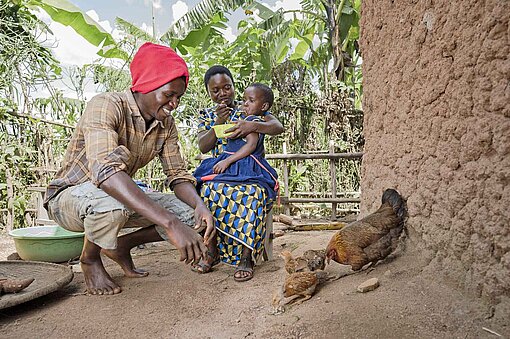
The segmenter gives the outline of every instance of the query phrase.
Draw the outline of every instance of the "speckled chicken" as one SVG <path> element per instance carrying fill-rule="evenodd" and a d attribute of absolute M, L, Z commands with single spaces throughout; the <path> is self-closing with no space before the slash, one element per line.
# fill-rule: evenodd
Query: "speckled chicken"
<path fill-rule="evenodd" d="M 308 263 L 305 259 L 300 257 L 294 258 L 289 250 L 285 250 L 281 252 L 280 256 L 283 257 L 285 264 L 285 270 L 290 274 L 297 272 L 308 271 Z"/>
<path fill-rule="evenodd" d="M 325 260 L 326 254 L 325 250 L 308 250 L 303 253 L 302 258 L 304 258 L 307 262 L 308 269 L 311 271 L 322 270 L 324 270 L 326 264 Z"/>
<path fill-rule="evenodd" d="M 310 299 L 314 293 L 317 286 L 323 283 L 329 279 L 329 276 L 327 272 L 320 270 L 312 272 L 298 272 L 290 274 L 287 276 L 283 285 L 278 291 L 274 293 L 272 303 L 274 313 L 280 313 L 284 311 L 284 305 L 294 303 L 299 304 L 306 300 Z"/>
<path fill-rule="evenodd" d="M 289 250 L 283 250 L 280 255 L 284 258 L 285 262 L 285 269 L 289 274 L 297 272 L 310 271 L 323 270 L 325 267 L 325 250 L 308 250 L 304 252 L 302 256 L 294 258 Z"/>
<path fill-rule="evenodd" d="M 326 257 L 329 264 L 331 259 L 341 264 L 350 265 L 353 270 L 359 270 L 365 265 L 369 263 L 374 263 L 385 258 L 397 247 L 399 238 L 404 226 L 404 217 L 406 213 L 405 202 L 398 192 L 392 189 L 388 189 L 383 193 L 382 200 L 382 204 L 377 211 L 360 220 L 348 225 L 333 235 L 326 249 Z"/>

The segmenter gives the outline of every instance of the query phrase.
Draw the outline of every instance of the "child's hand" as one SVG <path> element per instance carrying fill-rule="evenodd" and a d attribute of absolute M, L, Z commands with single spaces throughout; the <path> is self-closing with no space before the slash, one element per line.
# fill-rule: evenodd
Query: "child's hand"
<path fill-rule="evenodd" d="M 215 174 L 219 174 L 224 172 L 229 166 L 230 164 L 226 161 L 228 160 L 224 160 L 220 161 L 216 164 L 213 167 L 213 171 Z"/>

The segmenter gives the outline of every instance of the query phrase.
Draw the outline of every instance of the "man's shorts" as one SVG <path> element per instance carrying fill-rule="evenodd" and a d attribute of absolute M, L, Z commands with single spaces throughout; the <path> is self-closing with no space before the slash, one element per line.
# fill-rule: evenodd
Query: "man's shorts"
<path fill-rule="evenodd" d="M 124 205 L 90 182 L 85 183 L 67 188 L 49 201 L 48 206 L 48 215 L 60 226 L 70 231 L 84 232 L 88 240 L 105 249 L 115 249 L 117 245 L 117 237 L 121 228 L 148 227 L 154 225 L 151 221 L 124 206 Z M 175 215 L 184 223 L 190 227 L 194 227 L 194 209 L 178 199 L 175 195 L 157 192 L 147 192 L 147 196 Z M 169 240 L 164 228 L 156 225 L 157 233 L 165 240 Z"/>

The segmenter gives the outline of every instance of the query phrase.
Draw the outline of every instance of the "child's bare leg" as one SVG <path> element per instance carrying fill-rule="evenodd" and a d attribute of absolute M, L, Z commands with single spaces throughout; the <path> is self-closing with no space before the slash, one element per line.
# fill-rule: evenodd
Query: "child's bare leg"
<path fill-rule="evenodd" d="M 117 243 L 117 248 L 113 250 L 109 250 L 103 249 L 102 252 L 111 259 L 114 260 L 123 270 L 126 277 L 145 277 L 150 273 L 140 269 L 136 269 L 130 253 L 131 249 L 139 245 L 151 242 L 161 241 L 163 240 L 156 230 L 154 226 L 149 226 L 151 227 L 141 228 L 134 232 L 129 233 L 119 237 Z"/>
<path fill-rule="evenodd" d="M 101 247 L 91 242 L 85 236 L 83 249 L 80 258 L 81 267 L 83 272 L 88 293 L 95 295 L 110 295 L 120 293 L 121 289 L 112 279 L 106 271 L 100 258 Z"/>

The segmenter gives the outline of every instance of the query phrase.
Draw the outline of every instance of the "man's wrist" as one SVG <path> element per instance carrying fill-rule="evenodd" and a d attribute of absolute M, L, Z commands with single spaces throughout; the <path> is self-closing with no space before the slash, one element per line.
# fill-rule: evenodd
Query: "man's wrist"
<path fill-rule="evenodd" d="M 197 195 L 198 199 L 195 199 L 195 209 L 202 208 L 207 208 L 205 204 L 198 194 Z"/>
<path fill-rule="evenodd" d="M 178 225 L 180 220 L 173 214 L 171 214 L 168 219 L 166 224 L 162 226 L 166 229 L 171 231 L 175 229 Z"/>
<path fill-rule="evenodd" d="M 175 190 L 176 186 L 177 186 L 184 183 L 188 183 L 192 186 L 194 187 L 193 183 L 188 179 L 184 178 L 177 178 L 171 182 L 169 186 L 171 190 Z"/>

